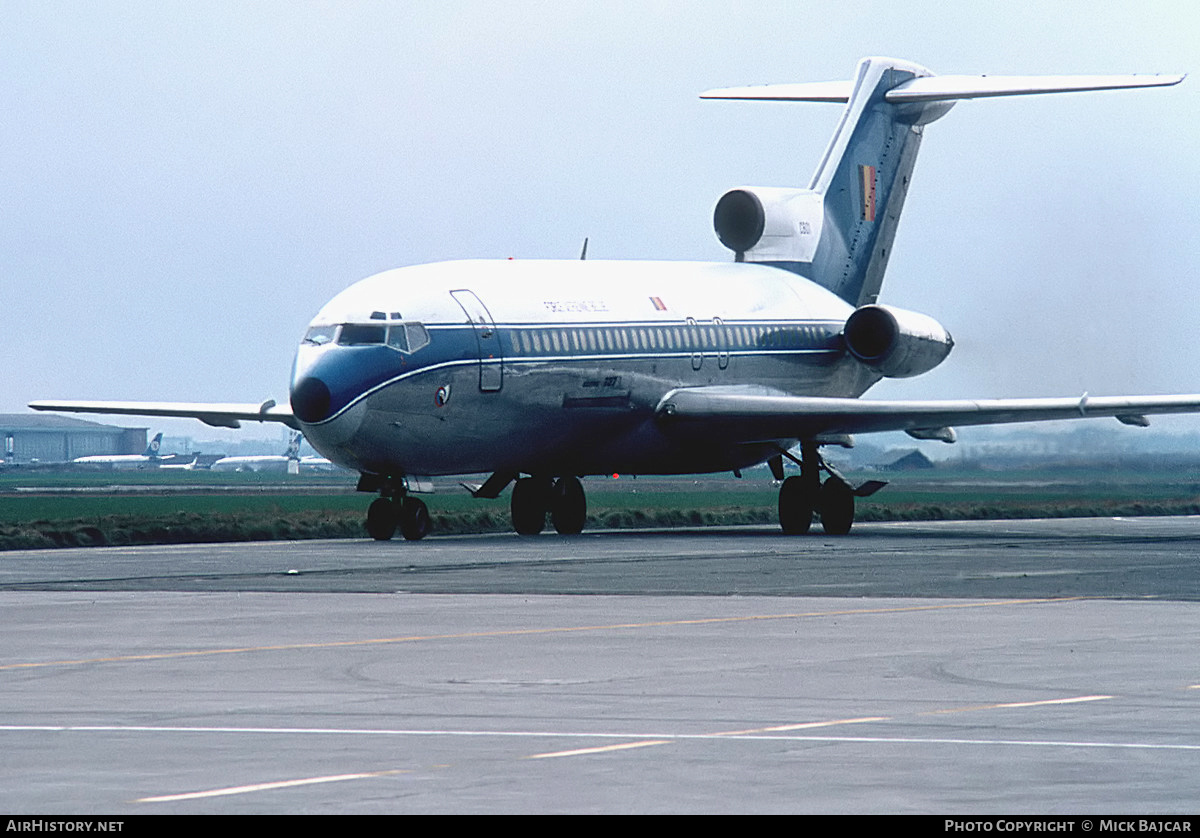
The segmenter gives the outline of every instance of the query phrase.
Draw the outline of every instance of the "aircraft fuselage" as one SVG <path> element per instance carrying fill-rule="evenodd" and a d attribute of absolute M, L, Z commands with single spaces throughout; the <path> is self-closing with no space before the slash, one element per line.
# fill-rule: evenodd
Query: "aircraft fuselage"
<path fill-rule="evenodd" d="M 654 414 L 665 393 L 683 386 L 754 387 L 794 395 L 858 396 L 880 378 L 846 353 L 840 333 L 853 307 L 826 290 L 790 272 L 762 265 L 695 262 L 509 261 L 444 262 L 393 270 L 362 280 L 331 300 L 315 317 L 295 358 L 291 404 L 309 442 L 326 457 L 353 470 L 390 475 L 429 475 L 500 471 L 555 474 L 680 473 L 729 470 L 757 464 L 779 453 L 779 439 L 729 445 L 716 440 L 662 435 Z"/>

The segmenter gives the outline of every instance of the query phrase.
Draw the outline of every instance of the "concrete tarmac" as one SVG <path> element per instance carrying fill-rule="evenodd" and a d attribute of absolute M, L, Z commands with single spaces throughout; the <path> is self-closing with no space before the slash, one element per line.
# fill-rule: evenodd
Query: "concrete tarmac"
<path fill-rule="evenodd" d="M 431 538 L 418 544 L 342 541 L 11 552 L 0 554 L 0 809 L 13 814 L 109 814 L 211 812 L 812 812 L 1182 814 L 1197 812 L 1200 787 L 1200 618 L 1200 518 L 864 524 L 847 538 L 785 538 L 768 529 L 589 534 L 578 538 L 495 536 Z"/>

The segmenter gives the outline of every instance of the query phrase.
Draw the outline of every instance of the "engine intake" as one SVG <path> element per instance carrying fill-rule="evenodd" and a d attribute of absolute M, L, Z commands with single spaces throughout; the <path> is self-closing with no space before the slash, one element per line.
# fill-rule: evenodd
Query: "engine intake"
<path fill-rule="evenodd" d="M 953 340 L 947 331 L 934 319 L 922 314 L 882 305 L 869 305 L 858 308 L 848 319 L 843 330 L 845 345 L 850 354 L 871 369 L 886 377 L 904 378 L 919 375 L 934 369 L 947 357 L 953 346 Z"/>
<path fill-rule="evenodd" d="M 790 188 L 758 187 L 742 187 L 726 192 L 716 203 L 713 218 L 714 228 L 721 243 L 738 255 L 738 259 L 753 262 L 811 262 L 819 239 L 824 213 L 820 196 L 810 190 Z"/>
<path fill-rule="evenodd" d="M 759 242 L 765 229 L 766 217 L 761 200 L 751 191 L 743 189 L 736 189 L 728 192 L 719 200 L 714 210 L 714 227 L 721 244 L 736 252 L 744 252 L 751 249 Z"/>

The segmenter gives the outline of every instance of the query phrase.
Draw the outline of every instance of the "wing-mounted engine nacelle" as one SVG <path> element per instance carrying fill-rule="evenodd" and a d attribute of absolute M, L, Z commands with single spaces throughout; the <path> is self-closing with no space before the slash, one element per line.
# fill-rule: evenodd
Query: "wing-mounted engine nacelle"
<path fill-rule="evenodd" d="M 820 196 L 806 189 L 765 187 L 741 187 L 727 192 L 719 199 L 714 210 L 714 227 L 720 242 L 736 253 L 738 261 L 759 262 L 811 262 L 820 236 L 824 213 Z"/>
<path fill-rule="evenodd" d="M 947 331 L 933 318 L 918 313 L 883 305 L 868 305 L 859 308 L 848 318 L 843 330 L 845 345 L 850 354 L 871 369 L 886 377 L 906 378 L 922 374 L 933 369 L 947 357 L 953 346 L 953 340 Z"/>

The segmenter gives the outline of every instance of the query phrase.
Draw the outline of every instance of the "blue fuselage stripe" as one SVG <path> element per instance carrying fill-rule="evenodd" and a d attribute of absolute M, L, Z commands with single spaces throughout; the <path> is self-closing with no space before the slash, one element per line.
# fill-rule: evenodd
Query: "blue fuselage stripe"
<path fill-rule="evenodd" d="M 664 323 L 660 321 L 604 324 L 510 324 L 494 327 L 500 357 L 480 359 L 475 329 L 465 324 L 426 324 L 431 342 L 411 355 L 385 345 L 328 346 L 305 374 L 318 376 L 329 388 L 331 397 L 329 419 L 335 418 L 356 402 L 389 385 L 418 374 L 448 367 L 482 363 L 534 364 L 580 362 L 715 358 L 744 356 L 794 358 L 798 356 L 828 356 L 842 353 L 841 322 L 819 320 L 811 321 L 754 321 L 719 323 Z"/>

